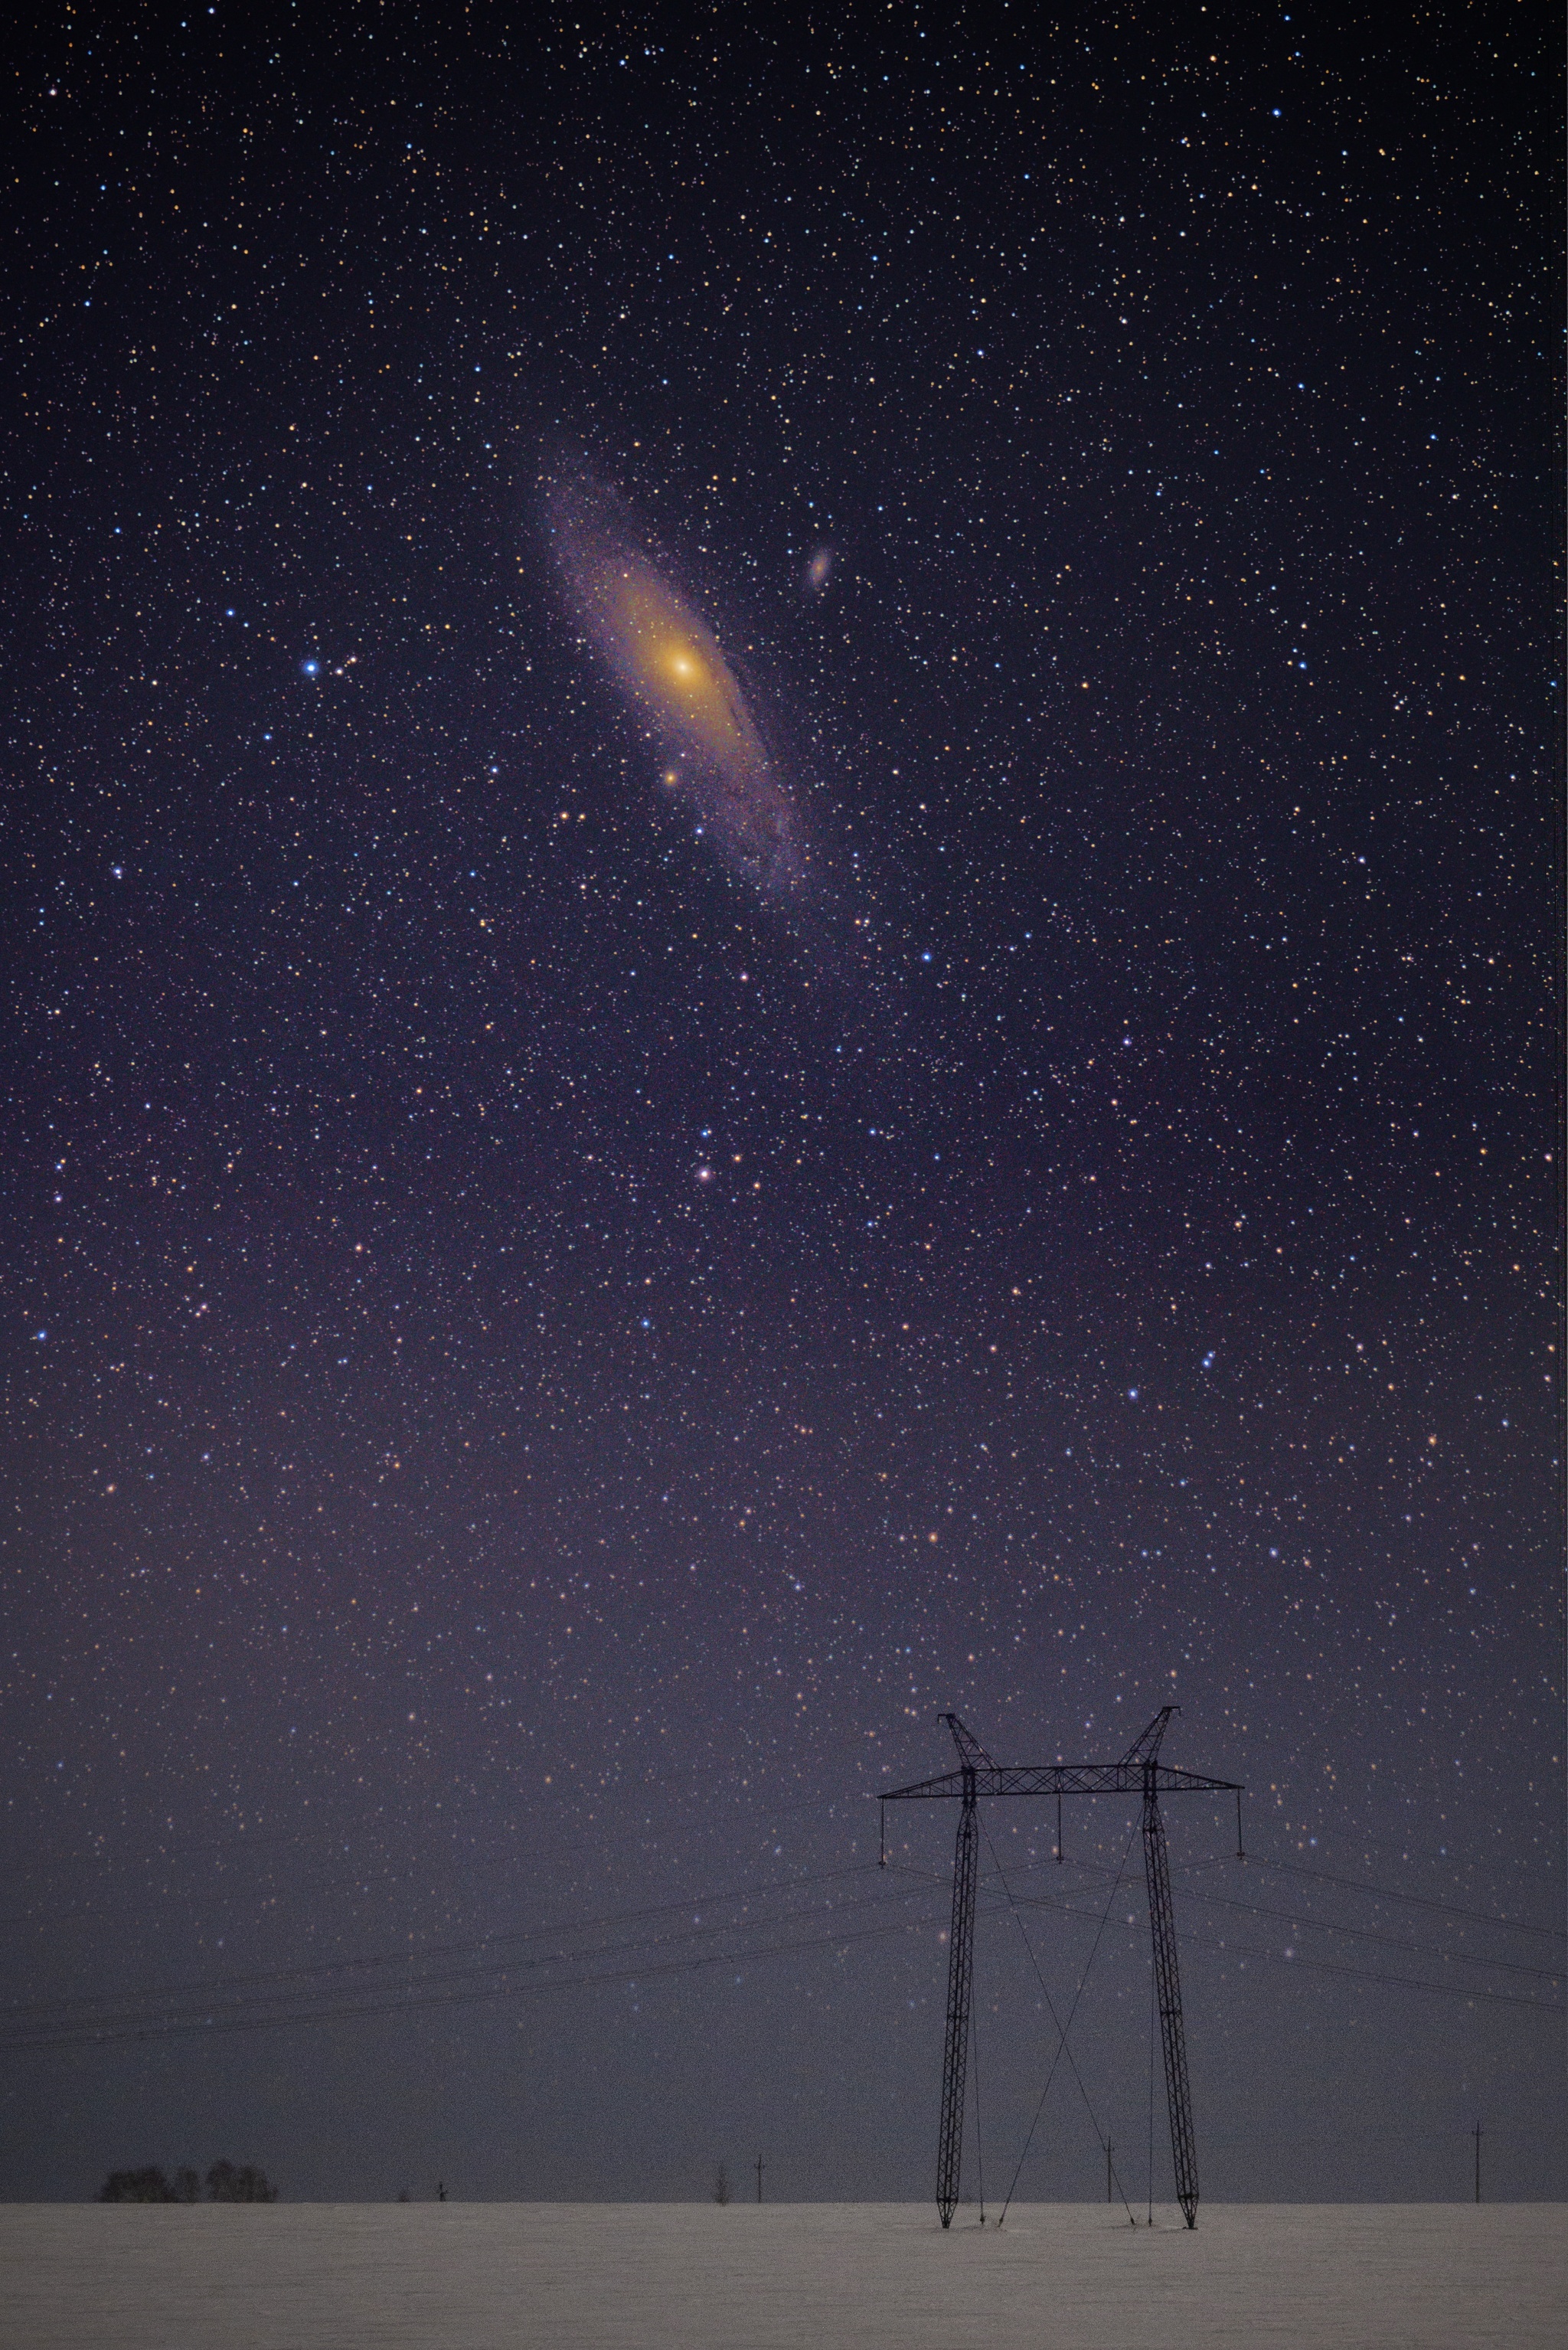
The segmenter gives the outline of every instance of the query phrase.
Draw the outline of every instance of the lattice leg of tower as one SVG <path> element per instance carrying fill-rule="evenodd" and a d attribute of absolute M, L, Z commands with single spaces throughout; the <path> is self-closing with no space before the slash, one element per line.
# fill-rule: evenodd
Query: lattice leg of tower
<path fill-rule="evenodd" d="M 976 1798 L 972 1787 L 966 1786 L 956 1842 L 938 2174 L 938 2207 L 943 2229 L 949 2228 L 959 2199 L 961 2165 L 979 1837 Z"/>
<path fill-rule="evenodd" d="M 1169 2115 L 1177 2197 L 1189 2230 L 1195 2225 L 1199 2189 L 1167 1843 L 1152 1771 L 1146 1780 L 1143 1802 L 1143 1832 L 1156 1984 Z"/>

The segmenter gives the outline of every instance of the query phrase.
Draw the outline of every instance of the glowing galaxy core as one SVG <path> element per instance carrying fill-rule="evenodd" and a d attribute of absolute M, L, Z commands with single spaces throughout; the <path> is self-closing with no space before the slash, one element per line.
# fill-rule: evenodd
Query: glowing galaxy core
<path fill-rule="evenodd" d="M 584 471 L 553 483 L 546 500 L 556 552 L 576 606 L 597 651 L 651 725 L 665 755 L 663 782 L 688 802 L 732 868 L 770 891 L 794 891 L 805 880 L 807 855 L 798 810 L 747 709 L 742 688 L 704 619 L 662 573 L 629 509 L 614 490 Z"/>

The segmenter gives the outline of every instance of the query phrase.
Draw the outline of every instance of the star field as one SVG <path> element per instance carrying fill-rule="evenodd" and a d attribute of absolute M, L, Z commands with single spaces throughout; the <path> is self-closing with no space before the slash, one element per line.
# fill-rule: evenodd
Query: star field
<path fill-rule="evenodd" d="M 878 1872 L 875 1794 L 947 1766 L 945 1708 L 1007 1761 L 1119 1755 L 1161 1703 L 1180 1704 L 1167 1759 L 1247 1783 L 1245 1868 L 1224 1809 L 1170 1807 L 1204 2191 L 1251 2198 L 1462 2195 L 1479 2114 L 1503 2196 L 1562 2195 L 1562 1881 L 1560 690 L 1554 668 L 1554 59 L 1521 11 L 960 13 L 277 8 L 47 16 L 19 37 L 8 109 L 4 1212 L 4 2087 L 0 2192 L 79 2197 L 116 2164 L 254 2158 L 292 2195 L 694 2195 L 763 2147 L 780 2196 L 924 2196 L 934 2156 L 951 1822 L 902 1816 Z M 1102 1910 L 1111 1925 L 1073 2044 L 1119 2144 L 1140 2137 L 1147 2050 L 1143 1892 L 1117 1817 L 997 1807 L 983 1866 L 979 2062 L 1002 2165 L 1045 2075 L 1039 1970 L 1067 2002 Z M 642 519 L 763 775 L 811 838 L 811 902 L 789 906 L 720 841 L 572 608 L 539 485 L 566 449 Z M 1030 2194 L 1096 2195 L 1100 2147 L 1064 2095 L 1033 2152 Z"/>

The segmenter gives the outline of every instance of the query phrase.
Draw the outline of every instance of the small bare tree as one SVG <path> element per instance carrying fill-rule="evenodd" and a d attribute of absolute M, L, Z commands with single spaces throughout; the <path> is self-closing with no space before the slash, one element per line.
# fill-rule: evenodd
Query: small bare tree
<path fill-rule="evenodd" d="M 99 2201 L 125 2201 L 194 2203 L 201 2199 L 202 2180 L 194 2168 L 186 2164 L 176 2170 L 171 2183 L 158 2167 L 112 2172 L 99 2192 Z M 279 2194 L 262 2170 L 251 2165 L 236 2166 L 224 2159 L 214 2163 L 206 2175 L 207 2199 L 216 2202 L 276 2202 Z"/>
<path fill-rule="evenodd" d="M 722 2159 L 716 2168 L 712 2190 L 712 2199 L 717 2205 L 727 2206 L 732 2200 L 732 2190 L 725 2165 Z"/>
<path fill-rule="evenodd" d="M 97 2199 L 101 2202 L 169 2203 L 181 2199 L 159 2167 L 148 2166 L 135 2170 L 126 2169 L 110 2172 Z"/>
<path fill-rule="evenodd" d="M 278 2191 L 260 2169 L 251 2165 L 236 2166 L 223 2158 L 213 2165 L 206 2175 L 207 2199 L 216 2202 L 270 2203 L 278 2200 Z"/>

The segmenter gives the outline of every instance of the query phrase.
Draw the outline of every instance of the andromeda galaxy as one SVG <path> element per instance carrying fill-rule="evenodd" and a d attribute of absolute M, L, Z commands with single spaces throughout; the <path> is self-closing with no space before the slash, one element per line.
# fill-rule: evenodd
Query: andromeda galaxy
<path fill-rule="evenodd" d="M 628 505 L 614 489 L 584 469 L 556 479 L 547 491 L 547 512 L 554 544 L 574 605 L 597 652 L 648 725 L 660 750 L 662 788 L 680 796 L 729 868 L 771 895 L 795 894 L 806 879 L 807 853 L 799 811 L 746 705 L 745 696 L 712 631 L 701 614 L 667 576 Z"/>

